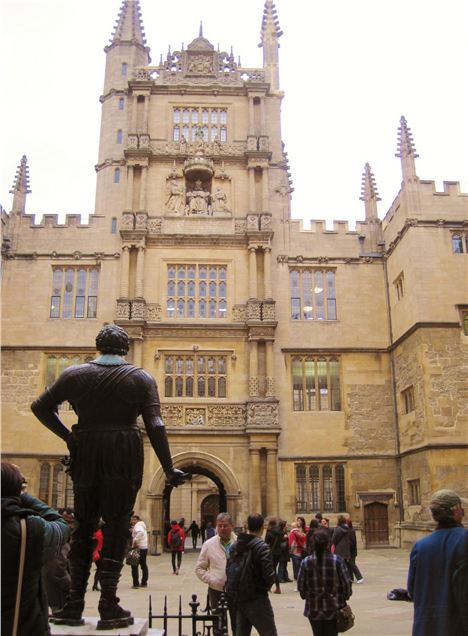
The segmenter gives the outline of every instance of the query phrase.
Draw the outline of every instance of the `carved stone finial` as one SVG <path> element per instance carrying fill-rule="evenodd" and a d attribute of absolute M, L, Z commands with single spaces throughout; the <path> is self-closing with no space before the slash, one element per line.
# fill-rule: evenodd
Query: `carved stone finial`
<path fill-rule="evenodd" d="M 30 193 L 29 184 L 29 169 L 27 163 L 27 159 L 26 155 L 23 155 L 19 165 L 18 165 L 13 184 L 10 194 L 14 194 L 13 199 L 12 211 L 25 214 L 26 199 L 26 195 Z"/>
<path fill-rule="evenodd" d="M 398 131 L 398 151 L 395 156 L 399 157 L 401 160 L 403 181 L 417 181 L 418 179 L 415 166 L 415 159 L 419 156 L 416 152 L 412 135 L 411 130 L 408 126 L 405 117 L 401 115 L 400 124 Z"/>
<path fill-rule="evenodd" d="M 375 178 L 371 170 L 369 163 L 366 163 L 362 177 L 361 195 L 360 200 L 365 201 L 366 218 L 377 218 L 377 201 L 381 200 L 378 194 Z"/>

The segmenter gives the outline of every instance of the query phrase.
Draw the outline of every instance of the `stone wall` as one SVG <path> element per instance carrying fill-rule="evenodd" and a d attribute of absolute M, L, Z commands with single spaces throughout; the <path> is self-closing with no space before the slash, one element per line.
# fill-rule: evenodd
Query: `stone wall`
<path fill-rule="evenodd" d="M 22 351 L 2 351 L 2 399 L 3 409 L 13 410 L 16 414 L 30 414 L 30 403 L 37 397 L 40 372 L 40 355 L 38 352 Z"/>
<path fill-rule="evenodd" d="M 347 443 L 348 452 L 365 454 L 370 453 L 393 453 L 395 449 L 395 437 L 392 394 L 390 382 L 381 385 L 369 384 L 349 385 L 347 392 L 348 425 L 350 433 Z"/>

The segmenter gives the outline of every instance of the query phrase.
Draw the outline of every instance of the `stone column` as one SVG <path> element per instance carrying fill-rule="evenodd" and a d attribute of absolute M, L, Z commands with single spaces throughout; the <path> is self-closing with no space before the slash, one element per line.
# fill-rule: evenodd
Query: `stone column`
<path fill-rule="evenodd" d="M 265 212 L 269 210 L 269 173 L 268 168 L 264 167 L 262 171 L 262 211 Z"/>
<path fill-rule="evenodd" d="M 258 345 L 257 341 L 250 341 L 249 370 L 249 397 L 259 397 L 258 365 Z"/>
<path fill-rule="evenodd" d="M 141 245 L 138 248 L 136 268 L 135 298 L 144 298 L 144 265 L 145 247 Z"/>
<path fill-rule="evenodd" d="M 133 207 L 133 197 L 134 175 L 134 166 L 128 166 L 127 171 L 127 178 L 126 201 L 126 210 L 132 211 Z"/>
<path fill-rule="evenodd" d="M 278 491 L 277 468 L 277 453 L 276 449 L 267 449 L 266 481 L 267 485 L 267 490 L 266 494 L 267 500 L 267 508 L 266 512 L 269 516 L 278 514 L 278 497 L 277 495 Z"/>
<path fill-rule="evenodd" d="M 249 488 L 249 512 L 260 512 L 261 504 L 261 490 L 260 467 L 260 449 L 249 448 L 250 458 Z"/>
<path fill-rule="evenodd" d="M 131 116 L 132 122 L 132 132 L 137 132 L 137 127 L 136 129 L 137 123 L 137 101 L 138 97 L 135 95 L 133 95 L 132 106 L 132 118 Z"/>
<path fill-rule="evenodd" d="M 254 118 L 254 99 L 253 97 L 249 97 L 249 135 L 254 135 L 255 133 Z"/>
<path fill-rule="evenodd" d="M 141 176 L 140 193 L 139 210 L 146 210 L 147 190 L 147 184 L 148 166 L 141 166 Z"/>
<path fill-rule="evenodd" d="M 252 299 L 257 298 L 257 274 L 256 251 L 256 247 L 250 245 L 249 250 L 249 298 Z"/>
<path fill-rule="evenodd" d="M 129 256 L 130 247 L 126 245 L 122 247 L 121 269 L 120 298 L 128 298 L 129 294 L 129 275 L 130 255 Z"/>
<path fill-rule="evenodd" d="M 144 112 L 144 119 L 142 123 L 142 132 L 147 134 L 148 130 L 149 107 L 149 95 L 145 95 Z"/>
<path fill-rule="evenodd" d="M 273 341 L 269 340 L 265 342 L 266 352 L 266 397 L 273 397 L 275 393 L 274 388 L 274 368 L 273 345 Z"/>
<path fill-rule="evenodd" d="M 133 341 L 133 364 L 136 366 L 141 367 L 142 365 L 142 339 L 136 339 L 134 340 Z"/>
<path fill-rule="evenodd" d="M 256 212 L 255 193 L 255 167 L 248 167 L 249 181 L 249 212 Z"/>
<path fill-rule="evenodd" d="M 260 135 L 264 135 L 266 130 L 266 126 L 265 107 L 265 97 L 261 97 L 260 100 L 260 113 L 261 117 L 260 130 Z"/>
<path fill-rule="evenodd" d="M 265 247 L 264 250 L 264 299 L 272 299 L 271 274 L 271 247 Z"/>

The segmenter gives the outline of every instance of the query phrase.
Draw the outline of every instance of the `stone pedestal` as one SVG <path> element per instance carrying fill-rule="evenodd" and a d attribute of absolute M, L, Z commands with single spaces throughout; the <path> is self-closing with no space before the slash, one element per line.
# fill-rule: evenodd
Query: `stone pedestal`
<path fill-rule="evenodd" d="M 143 636 L 163 636 L 163 630 L 157 629 L 148 629 L 148 619 L 134 618 L 134 624 L 125 628 L 118 628 L 111 630 L 97 630 L 98 617 L 84 617 L 85 624 L 81 626 L 71 626 L 50 624 L 51 632 L 51 636 Z"/>

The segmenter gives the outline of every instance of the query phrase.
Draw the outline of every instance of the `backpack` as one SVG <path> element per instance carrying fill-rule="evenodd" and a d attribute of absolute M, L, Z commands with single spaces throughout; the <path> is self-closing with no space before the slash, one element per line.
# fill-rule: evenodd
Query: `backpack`
<path fill-rule="evenodd" d="M 180 532 L 177 528 L 176 530 L 171 530 L 171 548 L 177 548 L 181 546 L 182 542 Z"/>
<path fill-rule="evenodd" d="M 245 551 L 239 552 L 237 543 L 232 546 L 227 560 L 226 571 L 226 578 L 225 591 L 228 598 L 233 601 L 245 601 L 253 598 L 256 593 L 256 588 L 252 555 L 252 548 L 259 543 L 261 543 L 261 539 L 257 538 L 251 542 Z"/>
<path fill-rule="evenodd" d="M 468 596 L 468 530 L 465 533 L 465 556 L 458 563 L 452 575 L 451 582 L 451 588 L 459 619 L 464 630 L 468 633 L 468 606 L 467 602 Z"/>

